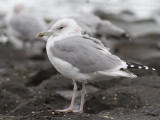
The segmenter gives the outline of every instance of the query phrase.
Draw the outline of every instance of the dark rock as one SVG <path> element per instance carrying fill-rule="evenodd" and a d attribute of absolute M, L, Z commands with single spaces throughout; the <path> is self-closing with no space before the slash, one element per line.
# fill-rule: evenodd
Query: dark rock
<path fill-rule="evenodd" d="M 124 108 L 115 108 L 114 110 L 110 111 L 103 111 L 97 115 L 104 116 L 109 116 L 113 118 L 111 119 L 118 120 L 158 120 L 158 117 L 154 116 L 147 115 L 143 113 L 142 113 L 138 110 L 132 110 Z"/>
<path fill-rule="evenodd" d="M 33 55 L 35 56 L 31 56 L 30 59 L 36 61 L 36 60 L 43 61 L 44 61 L 46 57 L 41 55 Z"/>
<path fill-rule="evenodd" d="M 6 114 L 7 113 L 16 107 L 22 100 L 19 96 L 15 95 L 13 95 L 13 94 L 8 92 L 4 89 L 2 90 L 1 88 L 0 93 L 0 106 L 1 110 L 0 108 L 0 114 Z"/>
<path fill-rule="evenodd" d="M 160 116 L 160 103 L 159 105 L 155 105 L 147 106 L 144 108 L 142 112 L 148 115 L 153 116 Z"/>
<path fill-rule="evenodd" d="M 50 68 L 43 70 L 43 69 L 38 71 L 38 72 L 35 73 L 30 76 L 32 78 L 30 79 L 32 80 L 28 81 L 27 85 L 30 86 L 34 86 L 38 85 L 45 80 L 49 79 L 50 77 L 58 73 L 54 68 L 50 69 L 52 68 Z"/>
<path fill-rule="evenodd" d="M 123 60 L 123 58 L 126 59 L 135 60 L 142 61 L 153 58 L 158 57 L 160 56 L 160 52 L 156 47 L 149 44 L 146 44 L 134 42 L 123 42 L 119 43 L 113 47 L 115 48 L 117 53 L 116 53 L 119 57 L 120 55 Z"/>
<path fill-rule="evenodd" d="M 1 80 L 0 81 L 0 89 L 2 89 L 12 94 L 17 95 L 24 98 L 27 98 L 33 94 L 30 93 L 30 89 L 25 87 L 25 84 L 28 78 L 27 73 L 26 75 L 25 71 L 21 70 L 5 70 L 5 73 L 1 72 L 3 73 L 0 73 Z"/>
<path fill-rule="evenodd" d="M 58 74 L 54 76 L 47 80 L 43 82 L 38 86 L 37 85 L 36 90 L 45 90 L 49 91 L 60 90 L 66 90 L 67 89 L 72 90 L 73 89 L 72 80 L 65 78 L 61 75 Z"/>
<path fill-rule="evenodd" d="M 144 86 L 154 88 L 160 88 L 160 77 L 158 76 L 146 76 L 142 77 L 138 77 L 133 79 L 126 79 L 122 80 L 120 84 L 126 86 Z"/>
<path fill-rule="evenodd" d="M 22 68 L 22 66 L 27 60 L 22 52 L 13 48 L 11 45 L 7 45 L 5 46 L 1 45 L 0 47 L 0 51 L 2 51 L 4 52 L 1 52 L 0 57 L 1 58 L 0 61 L 0 67 L 3 68 L 12 68 L 18 66 L 20 68 Z M 12 63 L 11 61 L 12 59 Z"/>
<path fill-rule="evenodd" d="M 105 80 L 101 81 L 101 80 L 94 81 L 96 82 L 89 83 L 87 83 L 96 87 L 104 90 L 105 89 L 109 89 L 107 88 L 113 87 L 119 85 L 120 81 L 121 83 L 122 78 L 116 78 L 118 79 Z"/>
<path fill-rule="evenodd" d="M 39 94 L 30 99 L 28 99 L 22 102 L 15 108 L 8 113 L 8 115 L 21 116 L 23 116 L 31 114 L 33 112 L 35 112 L 46 108 L 49 109 L 55 109 L 55 110 L 63 107 L 68 104 L 69 104 L 69 102 L 60 96 L 52 93 L 53 94 L 49 93 L 46 95 L 42 94 L 44 95 Z M 60 103 L 62 104 L 59 104 Z"/>
<path fill-rule="evenodd" d="M 116 90 L 112 88 L 104 91 L 102 91 L 98 92 L 93 95 L 87 99 L 85 107 L 86 112 L 91 113 L 98 113 L 102 111 L 103 110 L 109 110 L 113 109 L 117 107 L 122 107 L 126 108 L 135 109 L 140 108 L 144 106 L 143 103 L 141 99 L 142 99 L 139 95 L 132 92 L 127 91 L 123 90 L 125 88 L 117 88 Z"/>

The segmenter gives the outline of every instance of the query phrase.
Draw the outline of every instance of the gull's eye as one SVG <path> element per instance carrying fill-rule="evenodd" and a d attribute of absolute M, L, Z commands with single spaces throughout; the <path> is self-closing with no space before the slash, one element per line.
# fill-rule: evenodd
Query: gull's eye
<path fill-rule="evenodd" d="M 57 29 L 61 29 L 60 30 L 64 28 L 65 27 L 61 26 Z"/>

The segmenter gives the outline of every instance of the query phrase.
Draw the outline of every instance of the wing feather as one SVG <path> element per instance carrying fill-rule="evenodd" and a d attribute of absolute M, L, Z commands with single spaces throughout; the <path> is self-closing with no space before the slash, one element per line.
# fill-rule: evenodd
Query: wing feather
<path fill-rule="evenodd" d="M 71 64 L 75 67 L 79 69 L 82 73 L 91 73 L 101 71 L 111 71 L 118 70 L 122 68 L 126 68 L 127 66 L 125 62 L 123 61 L 118 57 L 114 55 L 113 55 L 109 52 L 105 54 L 104 55 L 104 50 L 105 48 L 103 44 L 96 39 L 90 37 L 88 38 L 81 36 L 72 36 L 59 41 L 56 41 L 54 45 L 55 46 L 51 48 L 52 53 L 54 56 L 66 61 Z M 107 52 L 107 49 L 106 50 Z"/>

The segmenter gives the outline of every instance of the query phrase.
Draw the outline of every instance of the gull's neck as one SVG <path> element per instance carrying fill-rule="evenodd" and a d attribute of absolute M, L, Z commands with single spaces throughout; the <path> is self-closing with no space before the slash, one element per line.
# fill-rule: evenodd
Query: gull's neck
<path fill-rule="evenodd" d="M 6 25 L 7 24 L 9 24 L 11 18 L 16 15 L 20 14 L 22 12 L 17 13 L 14 11 L 12 10 L 8 12 L 5 18 Z"/>
<path fill-rule="evenodd" d="M 10 21 L 10 20 L 13 16 L 14 15 L 13 11 L 9 11 L 6 16 L 5 19 L 6 24 L 8 25 Z"/>

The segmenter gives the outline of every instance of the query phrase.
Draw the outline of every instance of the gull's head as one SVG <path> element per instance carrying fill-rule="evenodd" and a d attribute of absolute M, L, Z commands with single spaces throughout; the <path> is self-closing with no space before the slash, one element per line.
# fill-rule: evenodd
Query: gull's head
<path fill-rule="evenodd" d="M 36 37 L 41 37 L 46 36 L 51 37 L 49 36 L 56 37 L 63 36 L 61 37 L 65 36 L 76 35 L 80 35 L 81 33 L 81 29 L 78 25 L 75 20 L 68 18 L 64 18 L 66 19 L 61 19 L 56 22 L 52 27 L 50 30 L 43 32 L 38 33 Z"/>
<path fill-rule="evenodd" d="M 20 13 L 26 10 L 26 6 L 22 4 L 16 4 L 13 8 L 13 13 L 16 14 Z"/>

